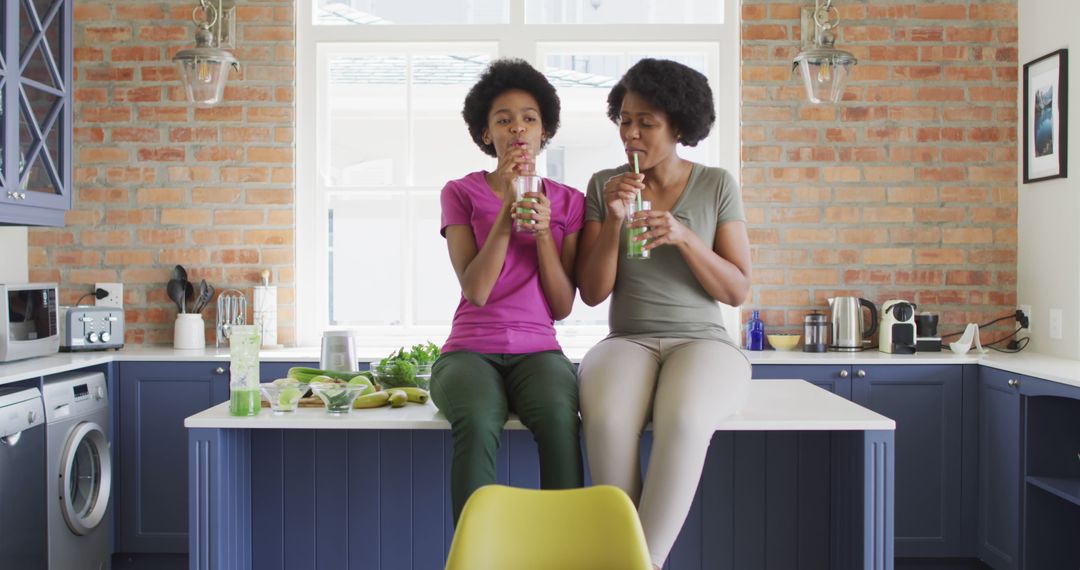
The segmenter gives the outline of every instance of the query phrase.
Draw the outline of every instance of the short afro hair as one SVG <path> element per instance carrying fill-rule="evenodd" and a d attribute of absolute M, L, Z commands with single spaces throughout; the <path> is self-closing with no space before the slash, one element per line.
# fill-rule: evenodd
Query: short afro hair
<path fill-rule="evenodd" d="M 615 123 L 619 122 L 622 102 L 627 92 L 635 93 L 666 113 L 678 136 L 678 142 L 691 148 L 707 136 L 716 118 L 712 92 L 704 75 L 689 67 L 674 61 L 646 58 L 633 65 L 608 94 L 608 117 Z"/>
<path fill-rule="evenodd" d="M 555 134 L 560 124 L 560 101 L 555 89 L 542 73 L 533 68 L 528 62 L 518 59 L 503 58 L 491 62 L 478 81 L 470 90 L 465 99 L 462 114 L 473 140 L 482 151 L 493 157 L 497 156 L 494 145 L 483 141 L 483 133 L 488 125 L 488 118 L 494 99 L 509 90 L 517 89 L 530 93 L 537 101 L 543 127 L 544 139 L 541 144 L 542 149 Z"/>

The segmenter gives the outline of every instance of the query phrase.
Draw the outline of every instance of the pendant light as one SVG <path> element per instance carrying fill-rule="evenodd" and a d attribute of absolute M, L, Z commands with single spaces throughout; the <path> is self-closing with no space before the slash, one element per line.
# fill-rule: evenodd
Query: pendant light
<path fill-rule="evenodd" d="M 221 102 L 230 67 L 239 70 L 239 62 L 231 52 L 221 48 L 223 21 L 222 0 L 217 0 L 216 6 L 209 0 L 199 0 L 199 5 L 192 10 L 192 20 L 198 28 L 195 35 L 196 47 L 182 50 L 172 58 L 180 72 L 188 101 L 199 107 L 212 106 Z"/>
<path fill-rule="evenodd" d="M 815 105 L 826 101 L 835 103 L 841 99 L 851 69 L 858 61 L 852 53 L 834 48 L 835 36 L 834 31 L 840 20 L 837 9 L 832 6 L 832 0 L 815 0 L 813 18 L 815 26 L 814 43 L 812 48 L 802 51 L 794 58 L 793 66 L 799 68 L 808 99 Z"/>

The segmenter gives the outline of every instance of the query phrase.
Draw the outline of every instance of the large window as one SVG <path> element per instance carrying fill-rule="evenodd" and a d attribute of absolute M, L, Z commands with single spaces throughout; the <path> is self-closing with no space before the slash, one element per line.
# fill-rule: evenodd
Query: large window
<path fill-rule="evenodd" d="M 738 33 L 734 2 L 695 0 L 458 0 L 301 0 L 298 54 L 297 307 L 300 344 L 316 344 L 323 329 L 357 329 L 366 345 L 379 347 L 446 338 L 461 293 L 439 230 L 439 192 L 446 181 L 495 164 L 472 143 L 460 114 L 463 98 L 489 61 L 498 57 L 520 57 L 542 70 L 558 90 L 562 103 L 562 127 L 537 162 L 542 174 L 583 190 L 592 172 L 625 161 L 615 126 L 605 116 L 607 93 L 624 71 L 644 56 L 677 59 L 707 75 L 717 96 L 718 122 L 710 138 L 693 148 L 680 148 L 682 157 L 738 172 Z M 607 333 L 607 303 L 590 308 L 579 301 L 568 318 L 557 324 L 561 343 L 569 348 L 590 346 Z M 725 310 L 729 330 L 737 334 L 738 312 Z"/>

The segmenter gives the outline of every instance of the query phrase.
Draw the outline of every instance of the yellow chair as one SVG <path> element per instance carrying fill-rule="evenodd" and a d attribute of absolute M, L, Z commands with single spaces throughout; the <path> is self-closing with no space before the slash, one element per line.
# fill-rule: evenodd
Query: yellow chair
<path fill-rule="evenodd" d="M 651 570 L 652 566 L 638 515 L 629 497 L 614 485 L 565 490 L 533 490 L 494 485 L 487 485 L 475 491 L 464 506 L 449 553 L 446 570 Z"/>

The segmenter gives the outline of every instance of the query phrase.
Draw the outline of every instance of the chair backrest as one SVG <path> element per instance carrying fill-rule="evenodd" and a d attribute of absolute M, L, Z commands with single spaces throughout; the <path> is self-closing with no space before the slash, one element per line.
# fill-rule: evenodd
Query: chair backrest
<path fill-rule="evenodd" d="M 637 511 L 627 495 L 615 486 L 602 486 L 565 490 L 531 490 L 488 484 L 474 492 L 464 506 L 448 556 L 446 570 L 651 570 L 652 566 Z"/>

